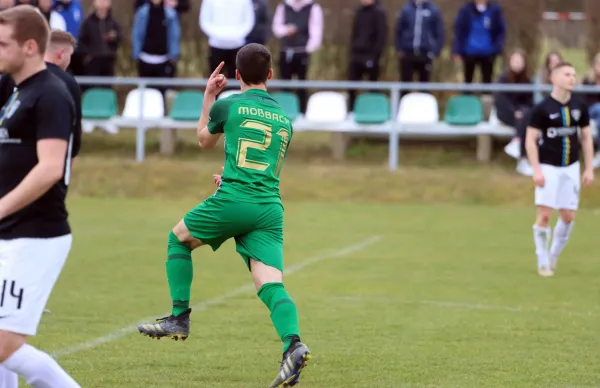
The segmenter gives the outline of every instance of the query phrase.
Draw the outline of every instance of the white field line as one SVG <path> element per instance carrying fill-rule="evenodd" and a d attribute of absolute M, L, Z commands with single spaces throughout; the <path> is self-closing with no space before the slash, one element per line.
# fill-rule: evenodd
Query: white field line
<path fill-rule="evenodd" d="M 285 271 L 285 277 L 300 271 L 311 265 L 330 259 L 349 255 L 362 250 L 378 242 L 382 238 L 379 236 L 374 236 L 356 244 L 349 245 L 338 250 L 318 255 L 296 264 L 288 267 Z M 62 348 L 52 353 L 52 356 L 56 357 L 67 356 L 78 352 L 96 347 L 116 340 L 136 331 L 138 324 L 136 323 L 122 328 L 89 341 Z M 255 291 L 254 284 L 248 284 L 232 290 L 218 297 L 205 300 L 191 307 L 196 312 L 205 310 L 212 306 L 221 304 L 228 300 L 237 296 Z M 155 317 L 141 319 L 139 323 L 154 321 Z M 156 316 L 166 316 L 170 314 L 169 312 Z"/>
<path fill-rule="evenodd" d="M 344 301 L 362 303 L 378 303 L 395 304 L 426 305 L 441 308 L 446 308 L 464 310 L 489 311 L 509 312 L 520 313 L 541 313 L 556 314 L 572 316 L 579 316 L 592 317 L 598 314 L 592 311 L 587 312 L 563 310 L 544 309 L 536 307 L 506 306 L 500 305 L 490 305 L 457 301 L 423 300 L 412 300 L 390 297 L 373 297 L 351 296 L 337 296 L 332 299 Z"/>

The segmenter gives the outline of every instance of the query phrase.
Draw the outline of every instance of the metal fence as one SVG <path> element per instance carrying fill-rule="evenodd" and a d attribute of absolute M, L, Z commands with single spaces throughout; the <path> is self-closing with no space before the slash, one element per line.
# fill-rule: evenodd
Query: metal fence
<path fill-rule="evenodd" d="M 392 119 L 391 128 L 389 132 L 389 167 L 391 171 L 397 170 L 399 157 L 399 137 L 402 124 L 396 120 L 402 91 L 418 90 L 424 92 L 461 92 L 484 93 L 507 92 L 529 92 L 534 93 L 551 91 L 551 86 L 538 84 L 472 84 L 450 83 L 417 83 L 383 82 L 331 81 L 297 81 L 271 80 L 268 85 L 272 89 L 307 89 L 345 91 L 350 90 L 388 92 L 390 96 L 390 110 Z M 207 86 L 207 79 L 167 78 L 139 78 L 117 77 L 77 77 L 77 81 L 83 85 L 98 85 L 129 86 L 141 89 L 155 87 L 190 88 L 201 89 Z M 143 149 L 140 157 L 140 147 L 144 147 L 144 119 L 140 119 L 138 125 L 137 152 L 136 157 L 138 161 L 143 161 Z M 590 94 L 600 94 L 600 86 L 578 85 L 575 89 L 575 93 Z M 140 93 L 140 118 L 143 117 L 144 93 Z M 237 81 L 229 82 L 228 88 L 240 87 Z"/>

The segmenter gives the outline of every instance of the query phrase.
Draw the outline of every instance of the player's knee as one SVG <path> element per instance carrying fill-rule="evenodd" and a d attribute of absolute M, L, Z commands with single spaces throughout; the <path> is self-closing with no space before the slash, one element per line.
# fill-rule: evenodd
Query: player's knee
<path fill-rule="evenodd" d="M 552 212 L 551 208 L 541 207 L 538 210 L 536 220 L 536 225 L 540 226 L 541 227 L 545 227 L 549 226 L 550 221 Z"/>
<path fill-rule="evenodd" d="M 26 343 L 27 336 L 6 331 L 0 329 L 0 363 L 6 360 L 15 352 L 20 348 Z"/>
<path fill-rule="evenodd" d="M 267 265 L 259 261 L 251 259 L 250 262 L 250 267 L 253 280 L 255 284 L 256 289 L 260 290 L 263 285 L 269 283 L 283 283 L 283 276 L 282 272 L 278 269 Z"/>
<path fill-rule="evenodd" d="M 563 210 L 561 211 L 560 212 L 560 217 L 563 222 L 567 224 L 569 224 L 575 221 L 575 212 L 570 210 Z"/>

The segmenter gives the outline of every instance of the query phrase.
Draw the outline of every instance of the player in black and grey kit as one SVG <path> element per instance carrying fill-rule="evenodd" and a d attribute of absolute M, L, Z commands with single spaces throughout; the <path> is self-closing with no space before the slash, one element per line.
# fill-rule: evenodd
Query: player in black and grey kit
<path fill-rule="evenodd" d="M 0 12 L 0 72 L 12 77 L 17 86 L 0 111 L 0 387 L 17 388 L 19 375 L 31 386 L 54 388 L 76 388 L 80 387 L 49 355 L 27 344 L 27 337 L 35 335 L 43 310 L 71 248 L 72 238 L 65 205 L 65 199 L 69 183 L 76 114 L 74 103 L 64 84 L 48 70 L 43 59 L 50 33 L 48 25 L 43 16 L 31 6 L 20 6 Z"/>
<path fill-rule="evenodd" d="M 594 179 L 593 159 L 594 155 L 593 144 L 589 116 L 586 104 L 572 95 L 576 76 L 575 70 L 570 63 L 561 63 L 552 70 L 551 79 L 553 86 L 552 93 L 533 108 L 530 123 L 527 129 L 526 146 L 528 157 L 534 172 L 533 179 L 535 183 L 535 203 L 538 208 L 536 221 L 533 227 L 536 252 L 538 259 L 538 271 L 541 276 L 553 276 L 558 257 L 566 245 L 574 224 L 575 213 L 579 206 L 580 174 L 579 150 L 581 145 L 583 150 L 585 165 L 583 176 L 584 185 L 590 185 Z M 550 221 L 553 210 L 558 210 L 559 216 L 552 236 Z M 581 143 L 579 137 L 579 129 L 581 133 Z"/>

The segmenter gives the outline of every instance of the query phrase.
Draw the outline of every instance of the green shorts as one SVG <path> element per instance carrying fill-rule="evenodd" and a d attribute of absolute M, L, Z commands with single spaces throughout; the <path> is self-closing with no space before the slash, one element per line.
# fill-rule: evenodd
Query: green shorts
<path fill-rule="evenodd" d="M 242 257 L 250 269 L 250 259 L 254 259 L 283 272 L 284 265 L 283 256 L 283 208 L 280 203 L 260 204 L 246 203 L 223 199 L 214 196 L 208 198 L 185 215 L 183 220 L 192 236 L 211 246 L 214 252 L 228 239 L 234 238 L 236 242 L 236 250 Z"/>

